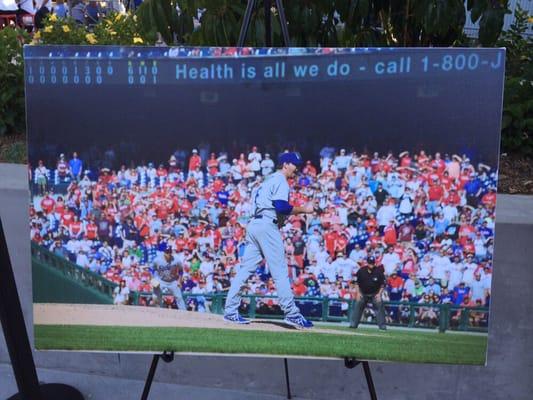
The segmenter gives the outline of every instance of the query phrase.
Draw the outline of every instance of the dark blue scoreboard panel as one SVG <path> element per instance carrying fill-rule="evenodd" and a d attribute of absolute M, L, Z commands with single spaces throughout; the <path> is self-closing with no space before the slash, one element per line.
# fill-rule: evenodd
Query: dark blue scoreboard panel
<path fill-rule="evenodd" d="M 501 73 L 504 67 L 504 49 L 370 49 L 366 48 L 342 49 L 266 49 L 247 50 L 245 57 L 238 57 L 239 51 L 235 50 L 228 54 L 218 48 L 193 48 L 66 46 L 26 46 L 24 51 L 26 66 L 26 81 L 28 85 L 50 85 L 93 86 L 114 84 L 133 85 L 185 84 L 207 82 L 229 83 L 248 81 L 281 81 L 396 79 L 455 74 L 484 74 Z"/>
<path fill-rule="evenodd" d="M 227 147 L 227 139 L 237 134 L 243 143 L 253 143 L 264 148 L 280 137 L 297 137 L 310 143 L 327 134 L 332 143 L 350 143 L 356 148 L 383 152 L 409 149 L 454 154 L 467 154 L 470 158 L 497 165 L 505 54 L 504 49 L 412 48 L 352 48 L 330 49 L 298 48 L 256 48 L 125 47 L 111 46 L 26 46 L 24 50 L 28 131 L 32 159 L 54 159 L 58 152 L 89 148 L 96 142 L 97 147 L 111 147 L 118 143 L 138 146 L 138 153 L 129 152 L 124 160 L 165 159 L 171 146 L 197 147 L 200 135 L 215 148 Z M 317 150 L 308 148 L 309 157 L 319 154 Z"/>

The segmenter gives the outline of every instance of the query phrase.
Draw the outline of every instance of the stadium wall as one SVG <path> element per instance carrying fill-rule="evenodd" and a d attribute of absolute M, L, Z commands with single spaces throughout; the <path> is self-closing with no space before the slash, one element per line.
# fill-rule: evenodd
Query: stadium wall
<path fill-rule="evenodd" d="M 72 279 L 65 275 L 59 270 L 32 257 L 33 289 L 33 301 L 36 303 L 59 303 L 110 304 L 114 303 L 112 297 L 106 295 L 92 288 L 86 286 L 81 282 Z"/>

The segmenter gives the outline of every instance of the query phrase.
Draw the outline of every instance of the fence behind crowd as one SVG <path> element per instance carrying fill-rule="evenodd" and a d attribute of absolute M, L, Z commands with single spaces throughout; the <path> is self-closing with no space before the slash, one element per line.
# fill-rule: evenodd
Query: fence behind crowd
<path fill-rule="evenodd" d="M 109 281 L 99 275 L 81 267 L 64 258 L 60 257 L 32 242 L 31 248 L 34 277 L 34 302 L 90 303 L 105 304 L 113 304 L 113 292 L 117 284 Z M 488 332 L 489 309 L 485 307 L 466 308 L 449 304 L 433 304 L 384 301 L 388 325 L 409 328 L 421 328 L 438 329 L 441 333 L 450 330 L 459 331 Z M 305 317 L 316 321 L 329 322 L 348 322 L 353 305 L 353 301 L 349 299 L 321 297 L 295 297 L 296 302 Z M 250 318 L 271 319 L 283 319 L 283 314 L 277 304 L 277 296 L 257 295 L 246 295 L 240 312 Z M 194 310 L 208 311 L 215 314 L 223 315 L 226 293 L 197 294 L 184 293 L 186 303 Z M 131 305 L 151 305 L 153 293 L 130 291 L 130 301 Z M 369 324 L 375 324 L 375 313 L 371 308 L 366 308 L 362 321 Z"/>

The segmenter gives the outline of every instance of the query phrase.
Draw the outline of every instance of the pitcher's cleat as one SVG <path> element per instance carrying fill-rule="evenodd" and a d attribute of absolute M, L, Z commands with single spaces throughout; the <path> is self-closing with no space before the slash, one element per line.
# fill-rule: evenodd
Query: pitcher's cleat
<path fill-rule="evenodd" d="M 313 327 L 314 325 L 312 322 L 306 319 L 300 314 L 301 315 L 291 316 L 286 316 L 284 320 L 285 323 L 294 327 L 298 329 L 309 329 Z"/>
<path fill-rule="evenodd" d="M 224 315 L 223 320 L 224 318 L 224 321 L 233 323 L 238 324 L 250 324 L 251 321 L 247 319 L 242 317 L 238 314 L 233 314 L 229 315 Z"/>

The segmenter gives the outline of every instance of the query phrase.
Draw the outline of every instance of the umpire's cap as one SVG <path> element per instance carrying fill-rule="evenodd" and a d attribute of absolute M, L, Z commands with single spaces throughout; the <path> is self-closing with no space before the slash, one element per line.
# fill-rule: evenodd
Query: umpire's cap
<path fill-rule="evenodd" d="M 300 166 L 302 163 L 302 159 L 301 155 L 297 152 L 284 152 L 286 153 L 282 153 L 279 157 L 279 164 L 282 165 L 285 163 L 291 163 L 295 165 L 296 166 Z"/>

